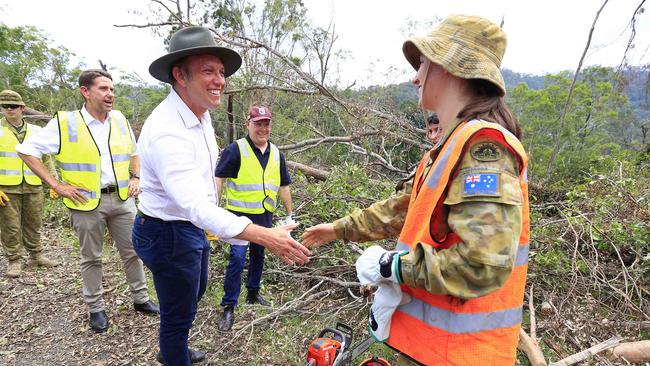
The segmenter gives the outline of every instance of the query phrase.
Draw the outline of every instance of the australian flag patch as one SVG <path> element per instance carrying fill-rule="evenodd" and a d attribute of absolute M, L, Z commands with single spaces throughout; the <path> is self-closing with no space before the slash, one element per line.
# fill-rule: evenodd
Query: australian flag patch
<path fill-rule="evenodd" d="M 498 184 L 499 184 L 498 174 L 494 173 L 489 174 L 469 174 L 465 175 L 463 193 L 464 196 L 500 196 Z"/>

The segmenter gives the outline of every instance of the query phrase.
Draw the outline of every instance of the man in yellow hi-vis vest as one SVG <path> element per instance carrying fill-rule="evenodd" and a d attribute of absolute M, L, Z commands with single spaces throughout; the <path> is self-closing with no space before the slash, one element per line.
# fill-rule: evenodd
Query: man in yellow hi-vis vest
<path fill-rule="evenodd" d="M 272 220 L 278 198 L 282 201 L 287 213 L 284 223 L 293 223 L 291 195 L 289 187 L 291 180 L 283 156 L 275 145 L 269 142 L 272 120 L 271 112 L 267 106 L 252 106 L 249 111 L 246 127 L 249 133 L 246 137 L 238 140 L 227 147 L 222 153 L 215 174 L 217 183 L 218 197 L 225 190 L 227 202 L 225 208 L 239 216 L 247 216 L 253 223 L 266 227 L 272 227 Z M 224 295 L 221 301 L 224 311 L 218 323 L 219 329 L 223 331 L 231 330 L 234 320 L 234 308 L 237 304 L 241 286 L 241 278 L 244 267 L 247 248 L 249 249 L 249 263 L 247 279 L 247 304 L 259 303 L 268 307 L 269 303 L 259 293 L 264 260 L 264 247 L 258 243 L 235 240 L 230 241 L 230 257 L 224 280 Z"/>
<path fill-rule="evenodd" d="M 102 250 L 104 233 L 107 228 L 119 252 L 133 298 L 135 310 L 147 314 L 158 314 L 158 307 L 150 301 L 143 269 L 143 264 L 134 251 L 131 240 L 131 233 L 136 210 L 133 197 L 139 193 L 139 163 L 134 135 L 128 122 L 122 113 L 112 109 L 114 99 L 112 77 L 107 71 L 94 69 L 82 72 L 79 77 L 80 91 L 86 102 L 80 111 L 59 111 L 43 130 L 24 143 L 17 146 L 17 152 L 35 174 L 52 187 L 70 210 L 72 223 L 80 242 L 80 264 L 83 283 L 83 296 L 90 312 L 89 325 L 96 333 L 108 330 L 109 323 L 102 297 Z M 38 158 L 47 153 L 54 153 L 61 172 L 61 182 L 48 173 Z"/>
<path fill-rule="evenodd" d="M 23 113 L 26 107 L 20 94 L 11 90 L 3 90 L 0 94 L 0 110 L 4 116 L 0 121 L 0 239 L 6 256 L 9 262 L 7 267 L 6 276 L 14 278 L 20 276 L 22 269 L 20 246 L 24 247 L 30 254 L 29 264 L 50 267 L 60 264 L 46 257 L 42 252 L 43 248 L 40 238 L 40 231 L 42 223 L 43 201 L 42 181 L 30 171 L 17 154 L 15 148 L 17 144 L 21 143 L 39 130 L 39 126 L 28 123 L 23 120 Z M 44 155 L 43 159 L 50 172 L 55 175 L 54 168 L 50 155 Z"/>

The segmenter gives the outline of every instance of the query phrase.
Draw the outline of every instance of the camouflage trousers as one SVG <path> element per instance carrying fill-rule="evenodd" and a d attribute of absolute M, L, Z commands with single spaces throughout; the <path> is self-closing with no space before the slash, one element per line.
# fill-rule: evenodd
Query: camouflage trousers
<path fill-rule="evenodd" d="M 40 239 L 40 232 L 42 224 L 43 202 L 43 195 L 41 191 L 37 193 L 28 193 L 18 194 L 6 193 L 10 200 L 5 207 L 0 207 L 0 240 L 4 249 L 6 257 L 11 261 L 21 258 L 21 246 L 25 248 L 30 254 L 35 254 L 42 251 L 42 245 Z"/>

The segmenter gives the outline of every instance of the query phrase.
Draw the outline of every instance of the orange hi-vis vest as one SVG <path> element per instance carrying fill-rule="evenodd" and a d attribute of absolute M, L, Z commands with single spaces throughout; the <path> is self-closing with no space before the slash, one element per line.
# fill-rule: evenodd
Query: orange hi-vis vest
<path fill-rule="evenodd" d="M 424 176 L 429 157 L 427 153 L 420 163 L 415 176 L 414 187 L 405 221 L 398 243 L 397 250 L 413 250 L 419 242 L 444 251 L 462 240 L 445 225 L 449 212 L 443 203 L 450 185 L 457 173 L 458 166 L 468 147 L 468 142 L 474 137 L 488 137 L 508 149 L 519 159 L 519 181 L 522 193 L 522 226 L 516 258 L 512 274 L 501 288 L 494 292 L 481 297 L 465 300 L 448 295 L 432 294 L 423 289 L 409 288 L 402 284 L 402 291 L 411 295 L 412 301 L 397 308 L 391 320 L 390 336 L 386 343 L 416 361 L 425 365 L 455 365 L 507 366 L 515 364 L 526 279 L 530 232 L 527 172 L 527 156 L 521 143 L 513 134 L 498 124 L 477 120 L 460 123 L 447 139 L 431 167 Z M 416 192 L 418 182 L 423 183 Z M 447 228 L 443 234 L 440 228 Z"/>

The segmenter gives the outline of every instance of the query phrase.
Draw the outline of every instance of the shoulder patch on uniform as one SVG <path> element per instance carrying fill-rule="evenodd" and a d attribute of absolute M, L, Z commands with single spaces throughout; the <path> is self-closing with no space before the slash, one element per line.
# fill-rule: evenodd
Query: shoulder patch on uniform
<path fill-rule="evenodd" d="M 489 142 L 482 142 L 484 143 L 479 143 L 473 146 L 470 151 L 472 157 L 477 160 L 482 161 L 496 161 L 502 158 L 503 155 L 500 149 L 496 144 Z"/>
<path fill-rule="evenodd" d="M 501 191 L 499 181 L 499 173 L 482 173 L 478 174 L 467 174 L 464 176 L 463 193 L 463 197 L 474 196 L 501 196 Z"/>

